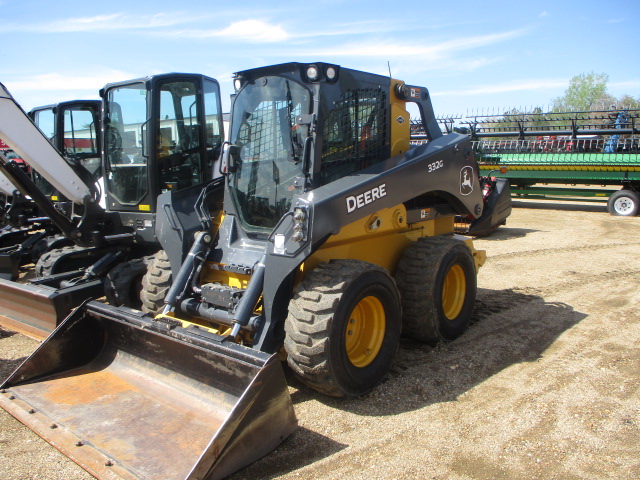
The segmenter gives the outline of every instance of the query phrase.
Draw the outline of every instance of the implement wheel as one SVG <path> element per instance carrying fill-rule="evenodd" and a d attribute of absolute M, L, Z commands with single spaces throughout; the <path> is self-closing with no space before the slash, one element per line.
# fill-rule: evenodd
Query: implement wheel
<path fill-rule="evenodd" d="M 407 247 L 398 265 L 396 279 L 402 298 L 403 320 L 403 333 L 412 338 L 434 345 L 441 341 L 451 341 L 463 333 L 468 327 L 474 306 L 477 287 L 475 265 L 472 253 L 464 242 L 450 238 L 420 238 L 420 239 Z"/>
<path fill-rule="evenodd" d="M 622 216 L 637 216 L 640 210 L 640 195 L 632 189 L 622 189 L 612 194 L 609 198 L 607 205 L 608 210 L 611 215 Z"/>
<path fill-rule="evenodd" d="M 401 314 L 399 294 L 393 280 L 385 270 L 375 265 L 355 260 L 334 260 L 320 265 L 306 276 L 289 305 L 289 314 L 285 323 L 285 349 L 288 354 L 288 364 L 299 379 L 315 390 L 331 396 L 358 396 L 370 392 L 387 374 L 398 347 L 401 328 Z"/>
<path fill-rule="evenodd" d="M 141 303 L 141 309 L 143 312 L 156 314 L 161 312 L 164 307 L 164 299 L 171 285 L 172 281 L 171 269 L 168 257 L 164 250 L 160 250 L 153 257 L 149 263 L 147 271 L 142 279 L 142 289 L 140 293 Z"/>

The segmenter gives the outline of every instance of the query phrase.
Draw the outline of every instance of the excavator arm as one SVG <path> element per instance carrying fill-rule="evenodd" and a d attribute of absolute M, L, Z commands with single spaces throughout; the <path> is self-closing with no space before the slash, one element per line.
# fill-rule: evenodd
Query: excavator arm
<path fill-rule="evenodd" d="M 57 210 L 51 200 L 39 190 L 28 175 L 24 172 L 20 166 L 13 161 L 7 160 L 5 156 L 0 153 L 0 169 L 4 174 L 5 178 L 9 179 L 11 184 L 15 185 L 14 190 L 17 188 L 24 196 L 29 197 L 37 204 L 40 209 L 65 235 L 70 236 L 73 229 L 73 225 L 72 221 Z"/>
<path fill-rule="evenodd" d="M 12 196 L 14 191 L 15 191 L 15 187 L 7 177 L 1 173 L 0 174 L 0 194 L 2 194 L 8 196 Z"/>
<path fill-rule="evenodd" d="M 35 169 L 59 191 L 67 198 L 75 203 L 82 205 L 87 197 L 93 198 L 94 194 L 90 188 L 31 120 L 26 113 L 18 104 L 6 88 L 0 82 L 0 137 L 24 160 Z"/>

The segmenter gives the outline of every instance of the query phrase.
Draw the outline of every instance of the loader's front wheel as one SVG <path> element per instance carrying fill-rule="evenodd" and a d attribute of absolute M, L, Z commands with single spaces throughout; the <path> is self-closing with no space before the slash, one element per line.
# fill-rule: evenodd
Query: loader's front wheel
<path fill-rule="evenodd" d="M 475 265 L 472 253 L 468 246 L 462 241 L 450 238 L 429 237 L 420 239 L 407 247 L 399 263 L 395 278 L 402 297 L 403 321 L 403 333 L 407 336 L 434 345 L 441 341 L 452 341 L 467 329 L 473 312 L 477 287 Z"/>
<path fill-rule="evenodd" d="M 164 299 L 172 283 L 172 279 L 170 263 L 167 255 L 164 250 L 159 250 L 154 256 L 148 267 L 147 271 L 142 280 L 142 291 L 140 292 L 141 304 L 141 311 L 154 314 L 160 313 L 164 307 Z"/>
<path fill-rule="evenodd" d="M 399 294 L 393 280 L 385 270 L 375 265 L 355 260 L 333 260 L 328 263 L 322 264 L 306 275 L 289 306 L 289 314 L 285 323 L 285 349 L 288 354 L 288 363 L 298 378 L 315 390 L 331 396 L 356 396 L 368 393 L 386 376 L 397 350 L 401 331 L 401 315 Z"/>

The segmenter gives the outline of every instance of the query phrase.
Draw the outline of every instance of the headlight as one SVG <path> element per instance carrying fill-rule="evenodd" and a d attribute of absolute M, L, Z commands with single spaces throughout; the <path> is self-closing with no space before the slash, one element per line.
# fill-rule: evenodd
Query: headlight
<path fill-rule="evenodd" d="M 318 69 L 315 65 L 311 65 L 307 67 L 306 75 L 307 74 L 308 81 L 317 81 L 319 78 L 319 73 Z"/>

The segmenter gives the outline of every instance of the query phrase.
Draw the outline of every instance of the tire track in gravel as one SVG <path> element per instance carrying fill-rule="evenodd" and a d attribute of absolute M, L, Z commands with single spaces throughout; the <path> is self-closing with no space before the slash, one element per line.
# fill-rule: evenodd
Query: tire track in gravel
<path fill-rule="evenodd" d="M 508 260 L 512 258 L 519 258 L 534 257 L 543 255 L 546 256 L 550 254 L 560 254 L 564 253 L 571 254 L 575 253 L 600 251 L 604 249 L 611 250 L 616 250 L 622 247 L 636 247 L 639 252 L 640 250 L 640 242 L 627 242 L 623 243 L 609 243 L 584 245 L 580 246 L 545 248 L 539 249 L 532 249 L 521 251 L 505 253 L 501 253 L 488 255 L 488 260 Z"/>

